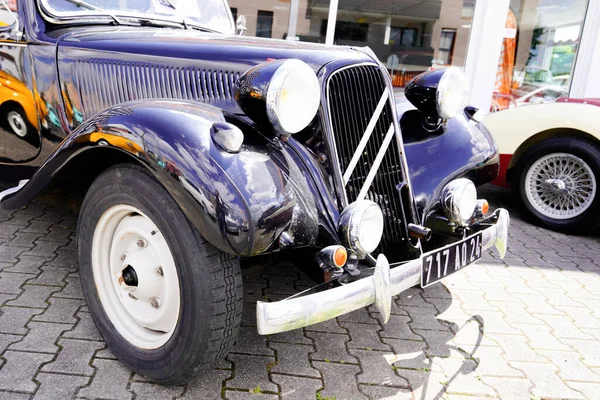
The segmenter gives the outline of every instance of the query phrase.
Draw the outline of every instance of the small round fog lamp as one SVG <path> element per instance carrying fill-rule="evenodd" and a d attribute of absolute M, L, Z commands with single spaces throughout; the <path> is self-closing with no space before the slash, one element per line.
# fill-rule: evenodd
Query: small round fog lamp
<path fill-rule="evenodd" d="M 477 191 L 473 182 L 465 178 L 461 178 L 452 181 L 446 185 L 442 191 L 441 200 L 442 207 L 447 218 L 451 221 L 463 226 L 473 215 L 477 202 Z"/>
<path fill-rule="evenodd" d="M 345 246 L 362 256 L 372 253 L 379 245 L 383 234 L 384 222 L 383 214 L 378 204 L 368 200 L 361 200 L 351 204 L 343 210 L 338 223 L 338 229 Z"/>

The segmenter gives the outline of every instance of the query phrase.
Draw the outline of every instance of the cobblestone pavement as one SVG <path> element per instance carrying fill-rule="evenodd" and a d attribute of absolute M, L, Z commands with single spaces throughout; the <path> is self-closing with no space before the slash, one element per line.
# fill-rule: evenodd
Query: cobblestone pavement
<path fill-rule="evenodd" d="M 91 398 L 116 399 L 321 399 L 442 398 L 457 399 L 490 398 L 517 399 L 576 398 L 600 399 L 600 236 L 571 237 L 547 231 L 524 222 L 513 209 L 509 255 L 502 262 L 491 251 L 479 265 L 471 267 L 426 290 L 414 289 L 395 299 L 391 321 L 383 326 L 374 308 L 364 309 L 316 326 L 268 337 L 256 335 L 253 302 L 259 299 L 281 299 L 310 284 L 305 277 L 294 269 L 266 267 L 245 272 L 245 313 L 238 345 L 215 370 L 185 386 L 163 387 L 151 383 L 125 369 L 107 349 L 94 326 L 82 296 L 75 258 L 76 214 L 39 202 L 15 212 L 0 211 L 0 399 Z M 494 205 L 512 206 L 508 193 L 493 189 L 488 196 Z"/>

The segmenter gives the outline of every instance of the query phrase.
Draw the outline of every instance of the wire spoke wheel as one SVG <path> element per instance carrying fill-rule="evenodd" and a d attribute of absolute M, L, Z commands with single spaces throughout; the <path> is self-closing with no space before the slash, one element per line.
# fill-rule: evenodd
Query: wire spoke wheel
<path fill-rule="evenodd" d="M 578 217 L 591 207 L 595 198 L 597 187 L 597 180 L 591 167 L 582 159 L 572 154 L 566 153 L 553 153 L 544 156 L 535 161 L 529 168 L 525 177 L 524 187 L 526 196 L 530 204 L 539 213 L 549 218 L 563 220 Z"/>

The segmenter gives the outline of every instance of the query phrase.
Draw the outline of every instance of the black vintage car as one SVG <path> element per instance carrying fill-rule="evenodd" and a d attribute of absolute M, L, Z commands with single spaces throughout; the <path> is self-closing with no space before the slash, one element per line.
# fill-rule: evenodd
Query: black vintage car
<path fill-rule="evenodd" d="M 480 259 L 483 251 L 495 245 L 504 256 L 509 218 L 505 209 L 488 214 L 487 201 L 477 198 L 476 186 L 494 179 L 498 170 L 498 152 L 476 109 L 465 106 L 469 91 L 465 75 L 454 69 L 430 71 L 412 80 L 402 97 L 395 97 L 388 73 L 369 49 L 327 46 L 236 36 L 234 22 L 225 0 L 168 1 L 164 0 L 19 0 L 10 6 L 2 0 L 0 55 L 1 85 L 0 180 L 9 186 L 0 193 L 0 208 L 21 208 L 46 189 L 70 194 L 85 191 L 76 234 L 81 282 L 94 321 L 113 353 L 128 367 L 163 384 L 183 382 L 223 358 L 235 342 L 242 314 L 242 277 L 239 262 L 274 253 L 322 279 L 315 289 L 281 301 L 256 303 L 258 333 L 271 334 L 317 323 L 374 303 L 385 323 L 389 318 L 392 296 L 416 285 L 427 286 Z"/>

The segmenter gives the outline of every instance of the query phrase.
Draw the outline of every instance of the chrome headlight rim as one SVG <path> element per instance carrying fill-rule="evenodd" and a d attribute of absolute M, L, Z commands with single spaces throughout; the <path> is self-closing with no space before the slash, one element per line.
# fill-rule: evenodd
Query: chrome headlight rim
<path fill-rule="evenodd" d="M 382 210 L 377 203 L 369 200 L 359 200 L 347 206 L 341 213 L 338 223 L 338 228 L 343 244 L 358 255 L 362 257 L 372 253 L 380 244 L 383 234 L 384 218 Z M 377 219 L 376 224 L 380 226 L 379 232 L 371 232 L 372 237 L 370 238 L 371 242 L 368 242 L 361 238 L 364 230 L 369 228 L 365 226 L 365 217 L 370 213 L 370 217 L 374 217 Z M 374 226 L 369 227 L 373 230 Z"/>
<path fill-rule="evenodd" d="M 475 211 L 477 204 L 477 191 L 474 183 L 470 180 L 466 178 L 460 178 L 451 181 L 443 188 L 441 196 L 441 204 L 445 215 L 450 221 L 460 225 L 465 225 L 472 217 Z"/>
<path fill-rule="evenodd" d="M 470 99 L 470 84 L 464 73 L 455 67 L 448 67 L 444 72 L 438 84 L 436 92 L 436 109 L 438 114 L 441 119 L 446 120 L 456 117 L 467 105 Z"/>
<path fill-rule="evenodd" d="M 314 119 L 317 114 L 320 103 L 321 94 L 320 91 L 320 84 L 316 75 L 310 66 L 301 60 L 295 59 L 289 59 L 284 61 L 274 73 L 270 81 L 265 99 L 266 103 L 267 116 L 269 121 L 277 132 L 283 135 L 289 136 L 299 132 L 306 128 Z M 315 97 L 305 99 L 304 105 L 307 109 L 301 111 L 296 115 L 301 118 L 301 122 L 295 125 L 288 121 L 284 121 L 279 103 L 282 96 L 288 96 L 284 89 L 287 80 L 293 73 L 299 73 L 306 79 L 302 84 L 313 93 L 309 93 Z M 302 116 L 302 111 L 307 114 Z"/>

